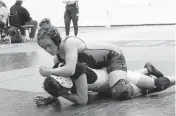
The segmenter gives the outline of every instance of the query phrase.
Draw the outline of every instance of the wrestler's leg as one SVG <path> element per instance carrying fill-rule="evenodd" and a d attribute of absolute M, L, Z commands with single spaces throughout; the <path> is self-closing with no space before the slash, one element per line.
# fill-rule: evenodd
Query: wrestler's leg
<path fill-rule="evenodd" d="M 167 88 L 172 86 L 175 85 L 175 78 L 173 77 L 165 77 L 155 78 L 155 79 L 143 74 L 136 72 L 129 71 L 127 75 L 127 82 L 132 83 L 140 88 L 146 90 L 144 89 L 149 90 L 153 92 L 157 92 L 167 89 Z"/>
<path fill-rule="evenodd" d="M 132 71 L 136 72 L 141 73 L 145 75 L 148 75 L 149 73 L 148 69 L 146 68 L 142 68 L 144 69 L 134 70 Z"/>
<path fill-rule="evenodd" d="M 137 72 L 147 75 L 153 75 L 158 78 L 165 76 L 163 75 L 165 74 L 161 73 L 162 72 L 158 70 L 154 65 L 149 62 L 145 63 L 145 65 L 143 69 L 136 70 L 133 72 Z"/>

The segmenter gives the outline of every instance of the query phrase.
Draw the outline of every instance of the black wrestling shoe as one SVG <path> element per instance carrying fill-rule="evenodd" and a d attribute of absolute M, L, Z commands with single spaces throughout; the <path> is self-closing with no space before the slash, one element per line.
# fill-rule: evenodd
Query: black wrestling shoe
<path fill-rule="evenodd" d="M 169 87 L 170 87 L 171 82 L 170 81 L 167 77 L 162 77 L 155 79 L 155 85 L 156 87 L 154 89 L 148 90 L 148 94 L 158 92 L 165 90 Z"/>
<path fill-rule="evenodd" d="M 156 76 L 158 78 L 165 76 L 158 70 L 153 66 L 155 65 L 150 64 L 152 63 L 147 62 L 144 67 L 145 68 L 147 68 L 149 72 L 149 74 Z"/>

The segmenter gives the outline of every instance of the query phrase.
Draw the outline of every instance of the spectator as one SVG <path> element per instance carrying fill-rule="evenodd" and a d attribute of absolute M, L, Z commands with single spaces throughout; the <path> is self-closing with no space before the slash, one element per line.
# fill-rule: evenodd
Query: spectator
<path fill-rule="evenodd" d="M 0 28 L 2 28 L 6 25 L 8 17 L 8 11 L 5 4 L 2 0 L 0 0 Z"/>
<path fill-rule="evenodd" d="M 46 18 L 42 19 L 43 20 L 39 23 L 39 27 L 41 27 L 47 25 L 51 25 L 51 23 L 50 19 Z"/>
<path fill-rule="evenodd" d="M 23 0 L 16 0 L 16 2 L 10 9 L 10 14 L 12 14 L 17 13 L 19 17 L 21 24 L 22 25 L 31 25 L 35 26 L 31 29 L 31 34 L 30 32 L 29 36 L 32 40 L 35 36 L 36 31 L 38 24 L 38 22 L 34 20 L 30 17 L 30 13 L 25 8 L 21 6 L 23 2 Z M 24 35 L 24 31 L 22 31 L 22 35 Z"/>
<path fill-rule="evenodd" d="M 66 8 L 64 16 L 65 26 L 66 36 L 69 36 L 70 28 L 70 24 L 71 20 L 72 20 L 74 28 L 74 33 L 76 37 L 78 33 L 78 19 L 79 11 L 78 4 L 78 0 L 64 0 L 63 3 L 66 3 Z"/>

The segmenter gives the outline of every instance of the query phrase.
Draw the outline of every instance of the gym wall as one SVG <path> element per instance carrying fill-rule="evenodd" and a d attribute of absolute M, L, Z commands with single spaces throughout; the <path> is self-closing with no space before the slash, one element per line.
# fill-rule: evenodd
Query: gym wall
<path fill-rule="evenodd" d="M 152 24 L 162 24 L 175 23 L 176 21 L 176 16 L 173 11 L 176 11 L 176 7 L 174 7 L 175 3 L 176 3 L 175 0 L 79 0 L 79 26 L 101 26 L 122 25 L 131 25 Z M 44 18 L 46 17 L 51 19 L 53 25 L 55 25 L 59 27 L 64 27 L 64 18 L 65 4 L 61 2 L 63 1 L 61 0 L 24 0 L 23 6 L 28 9 L 30 13 L 32 18 L 38 21 L 41 21 L 43 17 Z M 8 8 L 9 8 L 14 4 L 16 0 L 5 0 L 6 3 Z"/>

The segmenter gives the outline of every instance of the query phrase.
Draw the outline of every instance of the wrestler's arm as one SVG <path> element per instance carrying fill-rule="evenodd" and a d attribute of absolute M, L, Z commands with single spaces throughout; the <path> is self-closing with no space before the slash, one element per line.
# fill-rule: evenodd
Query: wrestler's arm
<path fill-rule="evenodd" d="M 51 69 L 47 72 L 51 75 L 66 76 L 68 77 L 73 75 L 75 72 L 77 62 L 78 52 L 78 46 L 77 42 L 73 39 L 70 39 L 66 41 L 64 45 L 65 55 L 65 66 L 56 68 L 55 69 Z"/>
<path fill-rule="evenodd" d="M 69 93 L 65 93 L 61 95 L 61 96 L 70 101 L 80 105 L 85 105 L 87 103 L 88 99 L 88 88 L 87 83 L 86 74 L 82 74 L 75 82 L 76 90 L 76 94 Z"/>

